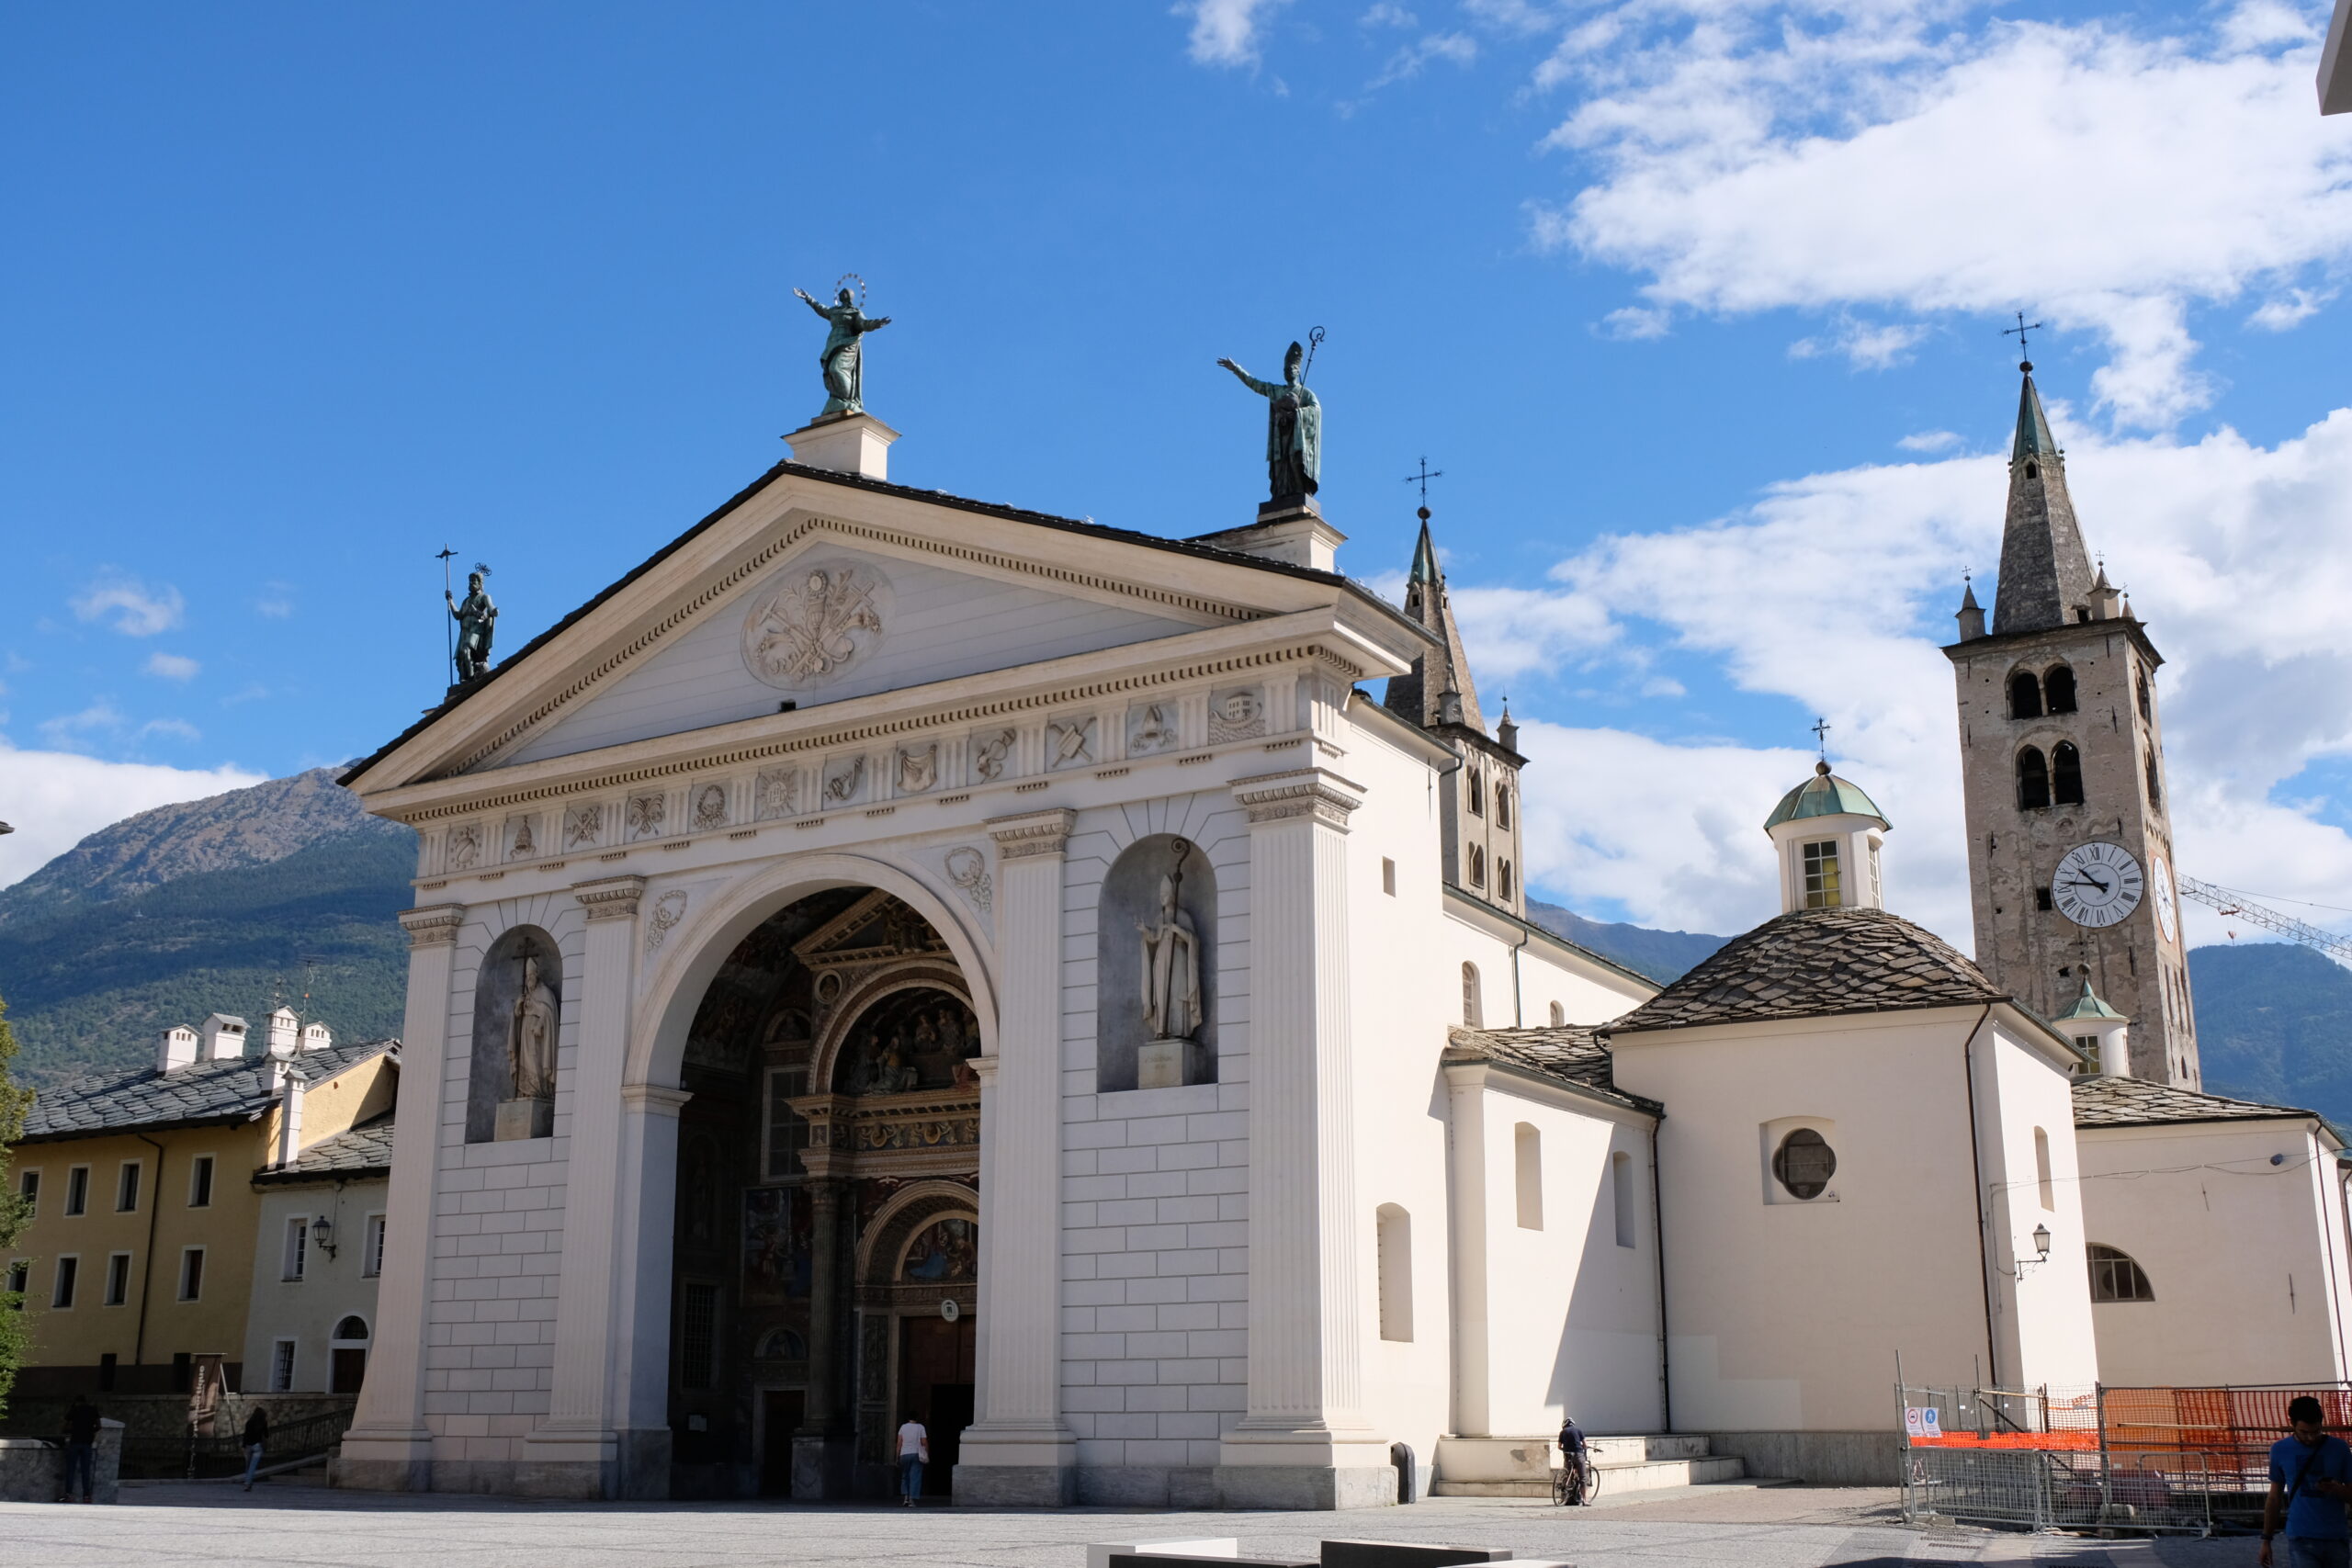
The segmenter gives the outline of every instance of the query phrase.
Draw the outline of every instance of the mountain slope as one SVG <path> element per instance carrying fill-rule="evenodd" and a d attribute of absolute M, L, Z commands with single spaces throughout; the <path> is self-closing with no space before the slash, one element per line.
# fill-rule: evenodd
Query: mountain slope
<path fill-rule="evenodd" d="M 1559 906 L 1530 898 L 1527 904 L 1530 920 L 1662 985 L 1669 983 L 1720 948 L 1729 938 L 1707 934 L 1657 930 L 1626 923 L 1595 921 Z"/>
<path fill-rule="evenodd" d="M 2341 1127 L 2352 1129 L 2352 971 L 2310 949 L 2288 943 L 2209 945 L 2193 950 L 2189 956 L 2204 1083 L 2211 1092 L 2317 1110 Z"/>
<path fill-rule="evenodd" d="M 405 944 L 394 916 L 411 902 L 414 841 L 408 829 L 370 818 L 325 770 L 139 815 L 99 832 L 0 896 L 0 997 L 6 998 L 26 1080 L 40 1085 L 82 1069 L 136 1066 L 149 1059 L 160 1029 L 222 1010 L 258 1021 L 280 995 L 345 1039 L 397 1034 L 403 998 Z"/>

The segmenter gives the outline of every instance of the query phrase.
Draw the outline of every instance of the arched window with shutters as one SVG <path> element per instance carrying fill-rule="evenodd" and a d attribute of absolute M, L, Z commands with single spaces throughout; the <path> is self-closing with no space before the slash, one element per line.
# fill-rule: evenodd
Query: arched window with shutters
<path fill-rule="evenodd" d="M 2136 683 L 2138 710 L 2143 721 L 2153 721 L 2151 684 L 2146 671 L 2143 670 L 2137 673 Z"/>
<path fill-rule="evenodd" d="M 1485 811 L 1483 777 L 1476 770 L 1466 770 L 1468 809 L 1472 815 L 1483 816 Z"/>
<path fill-rule="evenodd" d="M 1497 886 L 1498 897 L 1508 902 L 1513 896 L 1513 866 L 1508 859 L 1498 859 L 1497 867 L 1498 876 Z"/>
<path fill-rule="evenodd" d="M 1495 790 L 1496 821 L 1498 828 L 1508 829 L 1511 825 L 1511 795 L 1509 785 L 1498 784 Z"/>
<path fill-rule="evenodd" d="M 2051 787 L 2053 803 L 2061 806 L 2084 804 L 2085 796 L 2079 751 L 2072 743 L 2061 741 L 2053 747 L 2051 755 Z"/>
<path fill-rule="evenodd" d="M 2042 753 L 2036 748 L 2029 746 L 2019 751 L 2017 761 L 2018 800 L 2020 807 L 2029 810 L 2045 808 L 2051 805 L 2050 779 L 2047 762 Z"/>
<path fill-rule="evenodd" d="M 2032 671 L 2021 670 L 2013 673 L 2008 683 L 2010 710 L 2012 718 L 2030 718 L 2041 716 L 2043 713 L 2041 687 L 2038 678 Z"/>
<path fill-rule="evenodd" d="M 2163 801 L 2158 763 L 2156 753 L 2152 750 L 2145 754 L 2144 766 L 2148 801 L 2152 808 L 2162 808 Z"/>
<path fill-rule="evenodd" d="M 2092 1302 L 2098 1303 L 2152 1302 L 2155 1297 L 2149 1278 L 2134 1259 L 2120 1249 L 2100 1244 L 2089 1244 L 2087 1250 Z"/>
<path fill-rule="evenodd" d="M 2044 710 L 2051 715 L 2073 714 L 2077 710 L 2075 680 L 2069 667 L 2060 665 L 2045 672 L 2043 677 Z"/>
<path fill-rule="evenodd" d="M 1479 846 L 1469 846 L 1467 858 L 1469 879 L 1471 886 L 1484 888 L 1487 880 L 1485 850 Z"/>
<path fill-rule="evenodd" d="M 1472 1028 L 1483 1027 L 1482 987 L 1478 969 L 1475 964 L 1465 962 L 1462 966 L 1462 992 L 1463 1020 L 1465 1026 Z"/>

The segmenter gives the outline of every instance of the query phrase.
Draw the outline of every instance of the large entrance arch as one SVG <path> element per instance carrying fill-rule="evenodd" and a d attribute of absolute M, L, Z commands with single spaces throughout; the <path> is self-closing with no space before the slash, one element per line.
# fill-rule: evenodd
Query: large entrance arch
<path fill-rule="evenodd" d="M 979 1089 L 975 1066 L 989 1023 L 946 937 L 907 901 L 878 887 L 851 884 L 798 897 L 755 924 L 713 965 L 678 1046 L 680 1109 L 671 1275 L 668 1411 L 673 1496 L 886 1495 L 893 1482 L 889 1437 L 910 1409 L 933 1427 L 935 1462 L 971 1419 L 978 1267 Z M 933 1463 L 934 1490 L 946 1491 L 953 1466 Z"/>

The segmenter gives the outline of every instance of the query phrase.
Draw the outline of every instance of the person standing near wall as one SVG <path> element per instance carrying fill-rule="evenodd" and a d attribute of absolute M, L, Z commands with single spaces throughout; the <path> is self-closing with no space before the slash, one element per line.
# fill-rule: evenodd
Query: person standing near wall
<path fill-rule="evenodd" d="M 902 1506 L 915 1506 L 922 1492 L 924 1466 L 929 1460 L 927 1430 L 910 1409 L 898 1431 L 898 1461 L 901 1472 Z"/>
<path fill-rule="evenodd" d="M 2324 1430 L 2321 1402 L 2304 1394 L 2290 1401 L 2287 1412 L 2293 1435 L 2272 1445 L 2269 1459 L 2269 1490 L 2266 1504 L 2258 1561 L 2262 1568 L 2273 1568 L 2272 1539 L 2285 1527 L 2290 1568 L 2352 1568 L 2352 1524 L 2347 1523 L 2346 1500 L 2352 1497 L 2352 1446 Z"/>
<path fill-rule="evenodd" d="M 72 1501 L 78 1475 L 81 1503 L 87 1505 L 93 1502 L 96 1445 L 101 1424 L 101 1413 L 85 1394 L 77 1394 L 66 1412 L 64 1423 L 66 1462 L 61 1502 Z"/>
<path fill-rule="evenodd" d="M 243 1429 L 242 1441 L 245 1450 L 247 1464 L 243 1481 L 244 1491 L 252 1490 L 266 1450 L 268 1436 L 268 1420 L 265 1410 L 256 1405 Z"/>

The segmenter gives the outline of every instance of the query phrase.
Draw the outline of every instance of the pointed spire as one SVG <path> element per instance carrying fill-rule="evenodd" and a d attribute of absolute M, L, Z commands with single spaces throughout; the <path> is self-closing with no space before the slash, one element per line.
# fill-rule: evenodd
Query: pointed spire
<path fill-rule="evenodd" d="M 2023 376 L 1992 629 L 1995 635 L 2051 628 L 2091 618 L 2091 566 L 2073 508 L 2065 478 L 2064 454 L 2052 436 L 2031 374 L 2030 361 L 2019 364 Z"/>
<path fill-rule="evenodd" d="M 1459 724 L 1487 733 L 1460 633 L 1447 593 L 1445 581 L 1430 526 L 1430 511 L 1424 505 L 1418 509 L 1420 529 L 1406 593 L 1405 613 L 1436 637 L 1441 649 L 1416 660 L 1411 673 L 1389 679 L 1383 705 L 1428 730 L 1444 724 Z"/>
<path fill-rule="evenodd" d="M 1973 576 L 1964 576 L 1964 592 L 1962 603 L 1956 614 L 1960 638 L 1964 641 L 1985 636 L 1985 615 L 1973 592 Z"/>

